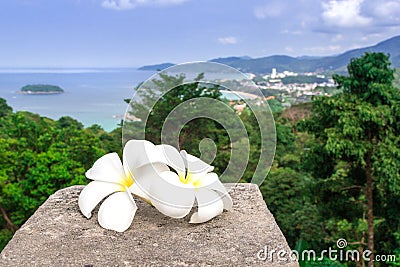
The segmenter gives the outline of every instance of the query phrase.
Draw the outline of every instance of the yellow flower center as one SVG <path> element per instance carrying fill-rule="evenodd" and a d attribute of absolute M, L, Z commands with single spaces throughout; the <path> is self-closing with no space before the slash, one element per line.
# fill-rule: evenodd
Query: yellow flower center
<path fill-rule="evenodd" d="M 186 176 L 183 173 L 179 174 L 179 179 L 181 183 L 186 184 L 191 184 L 196 188 L 201 186 L 202 184 L 203 177 L 197 177 L 191 173 L 189 171 Z"/>
<path fill-rule="evenodd" d="M 133 177 L 131 173 L 128 173 L 130 174 L 124 176 L 124 177 L 121 178 L 120 183 L 125 189 L 124 191 L 125 191 L 127 187 L 128 188 L 133 185 L 134 181 Z"/>

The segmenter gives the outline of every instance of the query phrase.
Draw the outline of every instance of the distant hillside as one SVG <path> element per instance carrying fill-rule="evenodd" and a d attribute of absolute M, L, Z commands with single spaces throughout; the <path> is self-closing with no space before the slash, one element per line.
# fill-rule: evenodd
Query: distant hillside
<path fill-rule="evenodd" d="M 298 57 L 293 57 L 282 55 L 277 55 L 259 58 L 241 57 L 232 57 L 212 59 L 210 62 L 215 62 L 228 65 L 238 69 L 244 72 L 248 72 L 260 74 L 270 73 L 272 68 L 276 68 L 279 73 L 285 70 L 297 72 L 323 72 L 328 71 L 341 72 L 346 70 L 346 67 L 351 58 L 358 57 L 367 52 L 383 52 L 391 55 L 392 67 L 400 68 L 400 36 L 397 36 L 381 42 L 373 46 L 351 50 L 335 56 L 319 57 L 306 56 Z M 174 65 L 171 63 L 158 64 L 160 65 L 146 66 L 139 69 L 147 68 L 149 70 L 163 69 Z"/>
<path fill-rule="evenodd" d="M 209 60 L 209 62 L 215 62 L 228 65 L 234 64 L 236 61 L 243 60 L 250 60 L 253 58 L 246 56 L 242 56 L 244 57 L 232 57 L 220 58 Z"/>
<path fill-rule="evenodd" d="M 176 64 L 170 63 L 163 63 L 159 64 L 153 65 L 148 65 L 140 67 L 138 70 L 155 71 L 162 70 L 175 65 Z"/>
<path fill-rule="evenodd" d="M 287 70 L 296 72 L 333 71 L 344 71 L 351 58 L 358 57 L 367 52 L 383 52 L 391 55 L 392 67 L 400 67 L 400 36 L 396 36 L 372 46 L 368 47 L 351 50 L 335 56 L 321 57 L 293 57 L 281 55 L 276 55 L 267 57 L 251 59 L 246 59 L 230 57 L 228 62 L 225 58 L 210 60 L 213 62 L 223 63 L 239 69 L 244 72 L 262 73 L 270 73 L 272 68 L 276 68 L 280 72 Z"/>

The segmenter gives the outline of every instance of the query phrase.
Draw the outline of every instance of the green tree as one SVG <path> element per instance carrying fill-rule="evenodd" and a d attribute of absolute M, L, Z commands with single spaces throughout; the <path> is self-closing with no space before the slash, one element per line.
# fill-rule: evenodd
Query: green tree
<path fill-rule="evenodd" d="M 5 116 L 0 116 L 0 249 L 2 249 L 15 232 L 49 196 L 57 190 L 71 185 L 88 183 L 83 173 L 101 156 L 108 152 L 114 151 L 116 147 L 121 148 L 120 129 L 108 134 L 100 128 L 94 126 L 89 129 L 84 129 L 81 123 L 69 117 L 63 117 L 56 121 L 27 112 L 19 112 L 13 113 L 4 100 L 0 98 L 1 110 L 5 110 Z"/>
<path fill-rule="evenodd" d="M 314 190 L 313 180 L 307 174 L 299 172 L 287 167 L 282 167 L 274 166 L 271 170 L 268 176 L 261 186 L 260 189 L 263 194 L 266 204 L 274 215 L 290 246 L 294 248 L 295 244 L 300 240 L 306 240 L 316 245 L 312 241 L 319 235 L 322 229 L 321 224 L 317 223 L 320 221 L 318 210 L 313 200 L 313 188 Z"/>
<path fill-rule="evenodd" d="M 5 99 L 1 98 L 0 99 L 0 118 L 10 114 L 12 113 L 12 108 L 9 106 L 8 105 Z"/>
<path fill-rule="evenodd" d="M 322 152 L 314 157 L 317 168 L 326 165 L 318 174 L 327 179 L 336 195 L 346 195 L 348 199 L 353 199 L 353 203 L 365 211 L 360 214 L 366 214 L 367 248 L 374 253 L 375 249 L 374 233 L 376 224 L 383 221 L 376 216 L 383 212 L 375 213 L 374 202 L 378 201 L 383 205 L 387 205 L 389 201 L 399 197 L 400 193 L 400 114 L 399 110 L 400 100 L 399 90 L 392 87 L 393 71 L 390 67 L 389 56 L 382 53 L 366 53 L 362 57 L 352 59 L 348 67 L 348 76 L 333 75 L 333 79 L 344 92 L 330 97 L 318 97 L 313 104 L 312 115 L 308 123 L 308 130 L 318 138 L 318 144 L 314 151 Z M 358 213 L 345 201 L 347 211 L 343 211 L 344 216 L 351 210 Z M 374 262 L 370 259 L 368 266 L 374 266 Z M 362 233 L 362 224 L 357 226 Z M 369 258 L 373 260 L 373 253 Z M 341 205 L 337 203 L 335 207 Z"/>
<path fill-rule="evenodd" d="M 206 114 L 209 110 L 214 115 L 221 116 L 222 111 L 218 112 L 219 107 L 213 106 L 210 110 L 209 106 L 200 104 L 206 99 L 219 99 L 221 95 L 219 86 L 206 84 L 199 81 L 205 76 L 201 73 L 196 77 L 192 83 L 184 83 L 185 78 L 184 74 L 173 76 L 160 73 L 158 79 L 152 80 L 152 89 L 148 88 L 144 90 L 137 90 L 141 101 L 134 101 L 130 103 L 130 115 L 140 119 L 139 121 L 132 122 L 126 121 L 124 124 L 124 141 L 131 139 L 145 139 L 157 144 L 162 143 L 173 145 L 185 150 L 189 153 L 200 157 L 210 163 L 214 159 L 213 164 L 218 173 L 222 173 L 230 159 L 231 147 L 231 143 L 228 135 L 223 127 L 217 122 L 211 119 L 202 117 L 196 118 L 197 115 Z M 200 152 L 199 145 L 204 138 L 211 139 L 217 147 L 207 146 L 203 146 L 204 150 Z M 215 153 L 211 153 L 215 148 L 218 152 L 214 160 Z M 139 134 L 145 129 L 145 137 Z M 228 124 L 233 124 L 236 122 L 225 122 Z M 190 121 L 186 122 L 186 118 L 190 118 Z M 162 135 L 162 131 L 168 132 Z"/>

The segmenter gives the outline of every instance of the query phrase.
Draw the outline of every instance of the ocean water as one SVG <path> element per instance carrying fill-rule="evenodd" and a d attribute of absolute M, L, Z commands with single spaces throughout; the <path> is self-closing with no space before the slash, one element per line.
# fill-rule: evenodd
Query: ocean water
<path fill-rule="evenodd" d="M 10 106 L 16 111 L 28 111 L 39 114 L 56 120 L 62 116 L 70 116 L 83 123 L 85 127 L 95 124 L 97 124 L 107 131 L 115 129 L 120 122 L 128 106 L 124 101 L 133 97 L 135 91 L 134 88 L 140 83 L 152 77 L 156 73 L 153 71 L 142 71 L 135 69 L 0 69 L 0 97 L 5 98 Z M 60 86 L 65 92 L 62 94 L 46 95 L 30 95 L 20 94 L 19 92 L 22 87 L 29 84 L 48 84 Z M 224 97 L 231 100 L 236 100 L 254 97 L 242 95 L 227 91 L 221 91 Z"/>
<path fill-rule="evenodd" d="M 80 121 L 86 126 L 97 124 L 101 125 L 105 130 L 110 131 L 116 128 L 126 110 L 127 106 L 123 99 L 132 98 L 134 92 L 134 88 L 141 82 L 151 77 L 155 73 L 150 71 L 141 71 L 134 69 L 0 69 L 0 97 L 5 98 L 10 106 L 16 111 L 23 110 L 39 114 L 54 119 L 68 115 Z M 18 93 L 21 87 L 29 84 L 48 84 L 57 85 L 64 89 L 65 93 L 56 95 L 24 95 Z"/>

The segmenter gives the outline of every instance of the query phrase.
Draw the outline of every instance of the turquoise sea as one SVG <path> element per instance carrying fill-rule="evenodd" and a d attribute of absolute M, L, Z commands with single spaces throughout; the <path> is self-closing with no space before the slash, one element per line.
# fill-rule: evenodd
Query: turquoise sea
<path fill-rule="evenodd" d="M 102 126 L 106 131 L 110 131 L 116 128 L 125 113 L 127 105 L 123 100 L 132 98 L 135 92 L 134 88 L 140 83 L 152 77 L 155 71 L 142 71 L 135 69 L 0 69 L 0 97 L 5 98 L 10 106 L 16 111 L 28 111 L 39 114 L 56 120 L 62 116 L 70 116 L 83 123 L 86 127 L 95 124 Z M 19 94 L 21 87 L 29 84 L 46 84 L 57 85 L 64 89 L 65 93 L 54 95 L 31 95 Z M 242 98 L 253 98 L 226 91 L 221 92 L 225 98 L 232 100 L 238 100 Z"/>
<path fill-rule="evenodd" d="M 57 119 L 62 116 L 68 115 L 80 121 L 86 126 L 97 124 L 101 125 L 105 130 L 110 131 L 115 128 L 120 121 L 122 115 L 126 112 L 127 105 L 124 101 L 124 99 L 133 97 L 135 87 L 141 82 L 151 77 L 155 73 L 150 71 L 141 71 L 134 69 L 0 69 L 0 97 L 5 98 L 10 106 L 17 111 L 24 110 L 39 114 L 53 119 Z M 57 85 L 64 89 L 66 93 L 55 95 L 25 95 L 17 93 L 21 87 L 28 84 L 48 84 Z"/>

